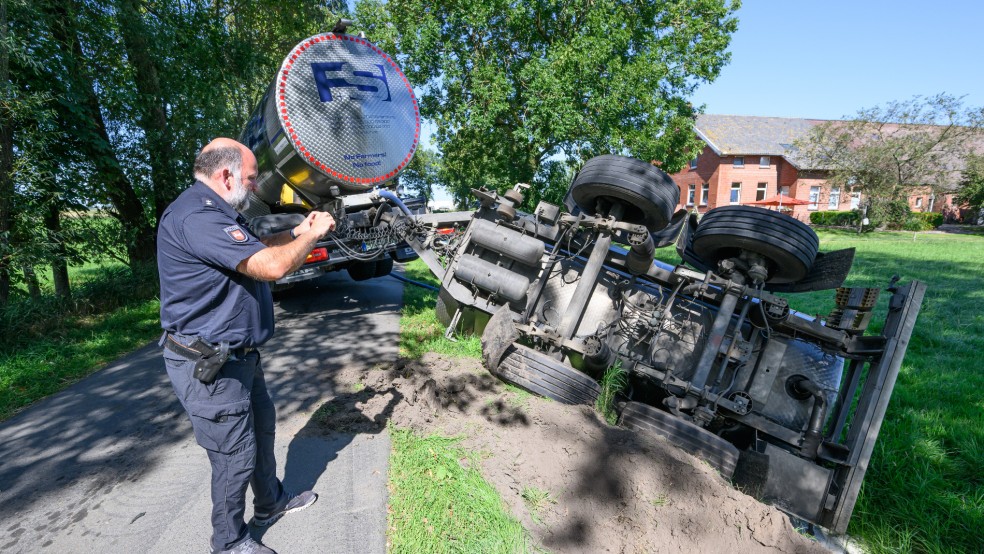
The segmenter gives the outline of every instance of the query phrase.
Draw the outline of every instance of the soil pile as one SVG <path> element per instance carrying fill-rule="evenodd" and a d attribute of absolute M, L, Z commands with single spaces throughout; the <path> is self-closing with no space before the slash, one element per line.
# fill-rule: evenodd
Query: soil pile
<path fill-rule="evenodd" d="M 394 366 L 347 370 L 337 377 L 340 384 L 350 383 L 353 393 L 341 394 L 320 409 L 317 433 L 376 433 L 389 422 L 424 434 L 463 435 L 462 447 L 483 453 L 481 473 L 497 490 L 540 547 L 559 553 L 638 552 L 828 552 L 818 544 L 796 533 L 784 514 L 734 489 L 712 467 L 662 440 L 609 425 L 590 407 L 564 405 L 509 388 L 487 372 L 478 360 L 448 358 L 429 353 L 420 360 L 401 360 Z M 535 505 L 523 499 L 523 492 L 539 498 Z"/>

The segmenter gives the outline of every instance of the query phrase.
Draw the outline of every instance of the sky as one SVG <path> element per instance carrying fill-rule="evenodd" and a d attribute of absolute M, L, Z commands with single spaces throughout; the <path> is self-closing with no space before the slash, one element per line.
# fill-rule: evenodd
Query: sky
<path fill-rule="evenodd" d="M 860 109 L 882 106 L 891 101 L 946 93 L 963 98 L 966 106 L 983 106 L 984 98 L 984 3 L 980 0 L 938 0 L 930 2 L 911 0 L 825 0 L 746 0 L 736 14 L 740 23 L 729 48 L 732 58 L 715 82 L 700 87 L 695 95 L 694 105 L 705 104 L 705 113 L 716 114 L 839 119 L 856 114 Z"/>

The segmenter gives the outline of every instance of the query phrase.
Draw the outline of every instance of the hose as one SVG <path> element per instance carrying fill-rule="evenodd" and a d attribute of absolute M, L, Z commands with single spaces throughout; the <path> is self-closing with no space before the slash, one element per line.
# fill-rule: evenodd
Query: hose
<path fill-rule="evenodd" d="M 409 210 L 398 196 L 394 192 L 387 189 L 380 189 L 375 192 L 381 197 L 388 200 L 401 209 L 404 214 L 412 217 L 413 213 Z"/>
<path fill-rule="evenodd" d="M 413 280 L 397 274 L 395 273 L 390 273 L 389 275 L 394 278 L 403 282 L 410 284 L 429 290 L 436 292 L 439 292 L 439 288 L 432 285 Z"/>

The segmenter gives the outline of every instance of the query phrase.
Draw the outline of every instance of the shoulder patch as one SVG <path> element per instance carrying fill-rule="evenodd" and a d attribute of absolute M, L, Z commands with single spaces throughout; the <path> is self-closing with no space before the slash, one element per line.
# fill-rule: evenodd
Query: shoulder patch
<path fill-rule="evenodd" d="M 239 243 L 248 241 L 248 237 L 245 231 L 238 225 L 233 225 L 227 227 L 223 229 L 234 241 Z"/>
<path fill-rule="evenodd" d="M 203 205 L 206 206 L 211 207 L 215 204 L 214 203 L 210 198 L 204 197 L 203 198 Z"/>

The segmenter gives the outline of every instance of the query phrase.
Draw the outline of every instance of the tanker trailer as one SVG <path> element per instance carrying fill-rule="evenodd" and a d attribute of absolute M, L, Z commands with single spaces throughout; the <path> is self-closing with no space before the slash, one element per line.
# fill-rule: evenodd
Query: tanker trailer
<path fill-rule="evenodd" d="M 379 224 L 382 214 L 396 208 L 406 215 L 424 210 L 424 198 L 401 200 L 397 177 L 409 164 L 417 148 L 420 135 L 420 117 L 416 96 L 402 71 L 391 57 L 361 36 L 345 34 L 343 21 L 333 31 L 304 39 L 289 52 L 252 114 L 239 140 L 255 153 L 259 169 L 257 188 L 244 215 L 258 236 L 294 228 L 312 209 L 331 212 L 338 227 L 317 244 L 300 269 L 273 284 L 276 291 L 330 271 L 345 269 L 354 280 L 363 280 L 390 274 L 394 262 L 415 259 L 417 254 L 388 226 Z"/>

